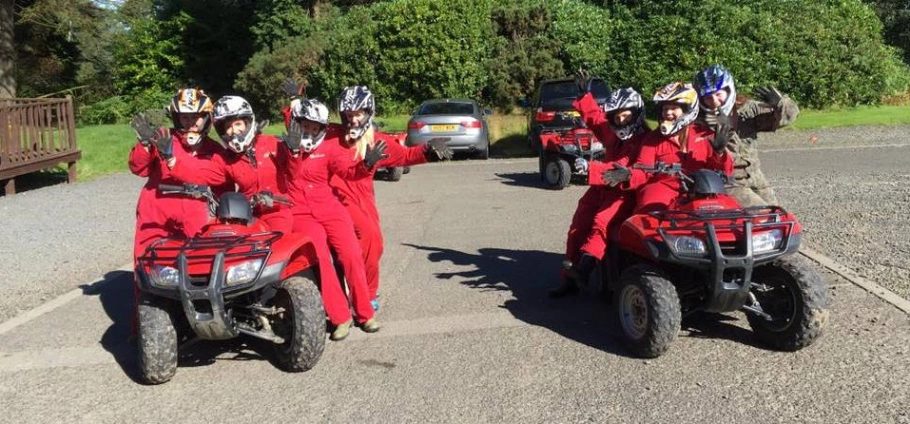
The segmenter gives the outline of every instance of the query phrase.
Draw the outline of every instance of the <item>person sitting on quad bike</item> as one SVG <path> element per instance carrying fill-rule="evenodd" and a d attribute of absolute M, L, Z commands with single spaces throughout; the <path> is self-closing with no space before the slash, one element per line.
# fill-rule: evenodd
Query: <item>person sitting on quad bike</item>
<path fill-rule="evenodd" d="M 733 186 L 729 192 L 744 207 L 753 206 L 778 205 L 778 200 L 760 168 L 757 141 L 757 133 L 774 131 L 793 122 L 799 114 L 799 109 L 793 100 L 782 94 L 775 87 L 759 87 L 755 91 L 761 102 L 737 95 L 733 78 L 728 70 L 718 65 L 713 65 L 696 74 L 694 84 L 701 98 L 698 120 L 715 129 L 720 122 L 731 126 L 734 131 L 727 147 L 733 155 Z"/>
<path fill-rule="evenodd" d="M 641 141 L 648 129 L 644 120 L 644 104 L 639 93 L 630 87 L 613 91 L 607 102 L 600 108 L 590 93 L 585 94 L 572 105 L 579 111 L 587 127 L 592 129 L 605 148 L 604 162 L 594 161 L 589 162 L 581 158 L 576 161 L 576 167 L 588 171 L 589 188 L 579 201 L 568 232 L 566 244 L 566 259 L 563 264 L 559 286 L 550 292 L 551 297 L 558 297 L 577 292 L 579 283 L 583 283 L 606 250 L 607 230 L 612 222 L 625 219 L 634 205 L 634 193 L 616 182 L 617 176 L 629 172 L 627 167 L 636 160 Z M 588 76 L 581 71 L 575 79 L 580 88 L 585 89 Z"/>
<path fill-rule="evenodd" d="M 343 134 L 339 126 L 329 126 L 327 106 L 315 99 L 298 99 L 292 102 L 285 143 L 291 152 L 287 171 L 288 189 L 292 202 L 293 232 L 307 234 L 314 239 L 326 240 L 336 253 L 344 273 L 351 296 L 350 304 L 342 289 L 339 279 L 334 272 L 321 272 L 322 295 L 330 322 L 335 326 L 331 338 L 336 341 L 346 338 L 352 325 L 351 304 L 354 310 L 354 317 L 363 331 L 370 333 L 378 331 L 380 327 L 374 316 L 375 312 L 371 306 L 361 248 L 356 236 L 351 216 L 335 195 L 329 182 L 334 175 L 353 180 L 371 177 L 376 164 L 386 157 L 386 143 L 381 141 L 372 146 L 366 146 L 362 160 L 354 161 L 340 145 Z M 320 269 L 333 270 L 332 259 L 329 250 L 317 251 Z"/>
<path fill-rule="evenodd" d="M 130 152 L 129 167 L 132 173 L 148 179 L 139 195 L 134 248 L 134 259 L 142 255 L 150 244 L 159 239 L 179 235 L 189 238 L 197 234 L 211 217 L 207 200 L 180 195 L 159 193 L 158 186 L 162 184 L 178 184 L 183 180 L 176 178 L 165 164 L 167 160 L 179 159 L 191 169 L 200 169 L 223 149 L 219 143 L 207 136 L 212 123 L 212 102 L 202 90 L 188 88 L 179 90 L 172 99 L 168 109 L 174 128 L 153 128 L 145 114 L 136 114 L 130 122 L 137 134 L 138 142 Z M 222 187 L 218 194 L 228 191 L 227 187 Z"/>
<path fill-rule="evenodd" d="M 272 230 L 290 234 L 294 226 L 290 206 L 276 202 L 276 198 L 287 197 L 287 184 L 285 176 L 289 154 L 287 149 L 281 147 L 281 141 L 273 136 L 261 134 L 261 129 L 267 126 L 267 121 L 256 123 L 255 115 L 248 101 L 239 96 L 224 96 L 215 103 L 213 117 L 215 130 L 228 148 L 202 167 L 173 158 L 167 162 L 173 175 L 185 182 L 209 185 L 236 184 L 238 191 L 254 201 L 256 205 L 253 211 L 255 217 L 262 221 Z"/>
<path fill-rule="evenodd" d="M 680 82 L 671 82 L 656 92 L 653 99 L 660 114 L 659 128 L 647 134 L 644 139 L 635 165 L 642 167 L 653 167 L 655 163 L 660 162 L 669 165 L 680 164 L 683 171 L 689 174 L 701 169 L 709 169 L 721 171 L 728 176 L 732 174 L 732 159 L 725 149 L 732 133 L 732 128 L 725 124 L 719 124 L 715 133 L 706 127 L 694 123 L 699 110 L 698 94 L 691 85 Z M 680 194 L 680 183 L 678 178 L 665 174 L 651 174 L 634 167 L 627 172 L 617 176 L 615 180 L 622 184 L 627 183 L 629 188 L 636 190 L 636 202 L 635 213 L 645 213 L 665 210 Z"/>

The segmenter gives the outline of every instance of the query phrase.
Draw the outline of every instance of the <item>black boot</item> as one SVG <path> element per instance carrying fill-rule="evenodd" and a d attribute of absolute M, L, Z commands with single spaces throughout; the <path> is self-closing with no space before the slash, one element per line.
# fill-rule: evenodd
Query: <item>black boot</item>
<path fill-rule="evenodd" d="M 560 298 L 569 295 L 576 294 L 579 290 L 575 280 L 569 276 L 572 265 L 570 261 L 563 261 L 562 265 L 565 271 L 565 275 L 561 280 L 559 285 L 549 291 L 549 296 L 552 298 Z"/>
<path fill-rule="evenodd" d="M 579 260 L 578 263 L 572 266 L 567 271 L 567 273 L 578 285 L 583 286 L 587 285 L 589 281 L 591 272 L 592 272 L 597 264 L 597 259 L 591 255 L 584 253 Z"/>

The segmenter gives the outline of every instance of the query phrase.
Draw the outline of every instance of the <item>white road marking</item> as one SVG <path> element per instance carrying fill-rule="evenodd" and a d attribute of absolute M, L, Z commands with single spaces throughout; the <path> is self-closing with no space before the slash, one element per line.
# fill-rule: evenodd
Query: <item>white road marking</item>
<path fill-rule="evenodd" d="M 891 291 L 862 277 L 851 269 L 837 263 L 828 257 L 809 248 L 801 247 L 799 253 L 818 263 L 868 292 L 876 296 L 906 313 L 910 315 L 910 302 Z"/>

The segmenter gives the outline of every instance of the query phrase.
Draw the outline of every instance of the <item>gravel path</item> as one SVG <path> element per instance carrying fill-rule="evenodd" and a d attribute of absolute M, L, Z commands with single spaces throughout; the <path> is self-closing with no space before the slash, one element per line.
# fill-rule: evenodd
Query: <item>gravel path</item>
<path fill-rule="evenodd" d="M 848 158 L 827 158 L 838 151 L 819 148 L 875 145 L 910 145 L 910 126 L 862 127 L 782 132 L 761 136 L 762 150 L 767 152 L 764 167 L 785 205 L 793 209 L 807 225 L 809 242 L 819 250 L 850 267 L 866 277 L 910 299 L 910 266 L 906 262 L 910 254 L 910 187 L 906 182 L 910 173 L 903 163 L 910 157 L 910 147 L 901 148 L 895 155 L 888 149 L 864 149 L 884 151 L 887 166 L 874 163 L 832 171 L 831 167 L 850 162 Z M 128 174 L 118 174 L 85 183 L 55 185 L 0 198 L 0 264 L 0 281 L 5 295 L 0 298 L 0 322 L 75 288 L 80 284 L 101 279 L 105 274 L 129 262 L 134 228 L 135 202 L 143 180 Z M 819 149 L 819 155 L 804 155 L 816 167 L 808 171 L 783 160 L 793 152 L 810 151 Z M 841 155 L 853 155 L 845 148 Z"/>

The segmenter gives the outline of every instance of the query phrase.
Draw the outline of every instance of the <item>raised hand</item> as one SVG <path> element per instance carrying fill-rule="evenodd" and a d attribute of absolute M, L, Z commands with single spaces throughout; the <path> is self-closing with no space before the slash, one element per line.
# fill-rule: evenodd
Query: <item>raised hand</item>
<path fill-rule="evenodd" d="M 575 82 L 578 88 L 581 95 L 585 94 L 589 91 L 589 87 L 591 78 L 590 72 L 580 67 L 575 74 Z"/>
<path fill-rule="evenodd" d="M 383 159 L 390 157 L 385 152 L 387 145 L 384 140 L 381 140 L 373 146 L 367 146 L 363 161 L 367 169 L 373 169 L 376 164 Z"/>
<path fill-rule="evenodd" d="M 766 87 L 759 87 L 755 89 L 755 95 L 761 99 L 765 103 L 770 106 L 777 106 L 781 101 L 783 96 L 776 88 L 772 86 Z"/>
<path fill-rule="evenodd" d="M 734 132 L 731 126 L 724 124 L 719 124 L 715 129 L 715 134 L 711 141 L 712 148 L 713 148 L 715 153 L 719 154 L 723 152 L 728 144 L 732 138 Z"/>
<path fill-rule="evenodd" d="M 301 88 L 292 78 L 288 78 L 280 85 L 280 89 L 292 99 L 297 97 L 301 95 Z"/>
<path fill-rule="evenodd" d="M 453 152 L 449 146 L 445 143 L 451 139 L 448 137 L 438 137 L 429 140 L 425 146 L 425 156 L 429 162 L 443 161 L 452 159 L 453 155 Z"/>
<path fill-rule="evenodd" d="M 292 119 L 288 128 L 288 132 L 280 137 L 280 138 L 294 155 L 299 153 L 302 140 L 302 131 L 298 122 Z"/>

